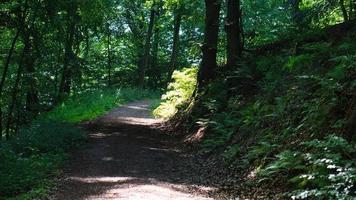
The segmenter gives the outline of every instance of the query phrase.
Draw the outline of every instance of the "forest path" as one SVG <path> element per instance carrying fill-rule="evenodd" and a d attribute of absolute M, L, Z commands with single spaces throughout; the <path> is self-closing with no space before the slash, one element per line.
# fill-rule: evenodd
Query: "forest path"
<path fill-rule="evenodd" d="M 154 200 L 202 200 L 213 199 L 208 197 L 213 188 L 199 185 L 199 169 L 191 166 L 193 157 L 179 148 L 178 142 L 171 137 L 160 132 L 158 128 L 160 120 L 151 118 L 149 107 L 150 101 L 147 100 L 131 103 L 113 110 L 107 114 L 90 123 L 83 125 L 89 131 L 89 143 L 85 148 L 72 154 L 71 159 L 68 163 L 65 169 L 64 176 L 55 192 L 53 199 L 64 200 L 82 200 L 105 199 Z"/>

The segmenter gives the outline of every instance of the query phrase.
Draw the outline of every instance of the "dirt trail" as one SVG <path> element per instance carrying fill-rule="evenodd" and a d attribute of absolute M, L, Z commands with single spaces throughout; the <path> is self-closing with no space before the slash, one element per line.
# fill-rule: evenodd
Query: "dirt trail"
<path fill-rule="evenodd" d="M 149 111 L 149 101 L 140 101 L 128 104 L 112 111 L 89 124 L 83 126 L 90 132 L 89 143 L 85 148 L 73 154 L 71 159 L 65 170 L 64 177 L 54 195 L 53 199 L 66 200 L 118 199 L 141 200 L 184 200 L 188 199 L 199 200 L 214 199 L 207 196 L 214 188 L 198 184 L 200 170 L 189 166 L 192 159 L 190 155 L 180 150 L 175 140 L 163 134 L 158 130 L 157 125 L 160 121 L 152 118 Z"/>

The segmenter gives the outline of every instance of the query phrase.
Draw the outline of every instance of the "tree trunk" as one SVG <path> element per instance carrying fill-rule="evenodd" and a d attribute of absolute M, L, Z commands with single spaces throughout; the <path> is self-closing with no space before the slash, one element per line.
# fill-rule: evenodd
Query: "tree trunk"
<path fill-rule="evenodd" d="M 150 52 L 151 46 L 151 39 L 153 34 L 153 30 L 155 18 L 155 15 L 154 4 L 151 9 L 150 15 L 150 19 L 148 29 L 146 36 L 146 41 L 144 49 L 144 56 L 142 60 L 143 62 L 139 70 L 139 76 L 138 85 L 141 87 L 145 86 L 144 85 L 144 81 L 145 73 L 149 63 Z"/>
<path fill-rule="evenodd" d="M 159 47 L 161 39 L 161 32 L 160 27 L 158 21 L 160 17 L 161 11 L 161 7 L 158 7 L 156 13 L 156 22 L 154 26 L 154 35 L 152 51 L 152 57 L 151 61 L 150 70 L 152 73 L 151 79 L 150 82 L 153 85 L 149 85 L 152 87 L 156 87 L 161 79 L 161 73 L 156 73 L 155 69 L 158 69 L 159 65 L 159 59 L 158 57 Z"/>
<path fill-rule="evenodd" d="M 241 11 L 240 4 L 240 0 L 228 0 L 227 5 L 227 17 L 225 26 L 227 39 L 227 66 L 231 69 L 235 67 L 238 61 L 241 56 L 243 48 L 242 35 Z"/>
<path fill-rule="evenodd" d="M 345 22 L 349 20 L 347 10 L 346 11 L 344 0 L 339 0 L 340 8 L 342 12 L 343 16 Z"/>
<path fill-rule="evenodd" d="M 178 9 L 175 14 L 174 17 L 174 22 L 173 39 L 173 43 L 171 56 L 169 72 L 169 77 L 167 78 L 171 78 L 173 72 L 176 68 L 177 56 L 179 48 L 179 33 L 181 24 L 182 16 L 181 11 Z"/>
<path fill-rule="evenodd" d="M 107 64 L 108 70 L 108 79 L 107 86 L 110 87 L 111 87 L 111 77 L 112 69 L 111 52 L 111 35 L 110 30 L 108 27 L 107 43 L 107 48 L 108 60 Z"/>
<path fill-rule="evenodd" d="M 65 45 L 63 68 L 61 80 L 59 88 L 59 94 L 58 96 L 60 101 L 62 100 L 64 96 L 69 95 L 71 90 L 71 69 L 70 65 L 73 58 L 74 57 L 73 48 L 75 29 L 76 24 L 75 23 L 75 10 L 77 9 L 71 9 L 68 15 L 70 15 L 68 17 L 67 24 L 68 22 L 67 31 L 67 35 Z"/>
<path fill-rule="evenodd" d="M 24 63 L 28 62 L 24 59 L 29 59 L 31 58 L 26 58 L 28 54 L 30 49 L 29 42 L 29 31 L 27 30 L 25 30 L 24 42 L 24 46 L 20 59 L 16 75 L 16 78 L 11 95 L 10 105 L 9 108 L 7 121 L 6 128 L 5 136 L 7 140 L 10 138 L 10 129 L 12 121 L 13 113 L 14 108 L 17 100 L 18 89 L 21 78 L 22 71 Z"/>
<path fill-rule="evenodd" d="M 2 110 L 3 90 L 9 67 L 12 55 L 13 55 L 14 49 L 19 36 L 20 30 L 21 29 L 18 29 L 15 36 L 12 41 L 10 49 L 5 62 L 3 71 L 0 84 L 0 140 L 2 139 L 3 125 L 3 114 Z"/>
<path fill-rule="evenodd" d="M 350 0 L 349 3 L 349 20 L 351 20 L 355 19 L 356 15 L 356 12 L 355 14 L 356 10 L 355 11 L 356 7 L 356 1 L 354 0 Z"/>
<path fill-rule="evenodd" d="M 303 16 L 300 6 L 300 4 L 302 0 L 290 0 L 292 16 L 292 18 L 297 27 L 300 29 L 304 28 L 303 20 Z"/>
<path fill-rule="evenodd" d="M 15 48 L 16 43 L 19 37 L 21 29 L 24 25 L 26 16 L 27 15 L 28 5 L 28 0 L 25 0 L 24 4 L 24 8 L 21 14 L 20 15 L 20 27 L 18 27 L 15 35 L 13 39 L 5 62 L 3 68 L 4 66 L 3 71 L 0 83 L 0 140 L 2 140 L 4 126 L 3 125 L 3 113 L 2 109 L 3 93 L 4 86 L 9 68 L 11 59 Z M 8 136 L 6 136 L 7 138 L 8 140 Z"/>
<path fill-rule="evenodd" d="M 35 72 L 34 63 L 35 57 L 31 56 L 30 52 L 28 55 L 24 55 L 26 56 L 24 65 L 26 78 L 25 76 L 26 82 L 26 111 L 27 111 L 33 116 L 28 116 L 33 119 L 34 117 L 38 115 L 39 111 L 39 103 L 37 87 L 35 76 Z"/>
<path fill-rule="evenodd" d="M 352 99 L 348 110 L 347 113 L 346 117 L 347 121 L 344 133 L 346 138 L 350 141 L 355 138 L 356 132 L 356 92 L 355 92 Z"/>
<path fill-rule="evenodd" d="M 217 53 L 217 48 L 219 28 L 219 18 L 221 6 L 220 0 L 205 0 L 206 10 L 205 24 L 204 43 L 202 49 L 203 56 L 201 65 L 198 76 L 198 83 L 199 87 L 203 87 L 205 85 L 211 80 L 212 80 L 216 71 L 217 65 L 216 61 Z"/>

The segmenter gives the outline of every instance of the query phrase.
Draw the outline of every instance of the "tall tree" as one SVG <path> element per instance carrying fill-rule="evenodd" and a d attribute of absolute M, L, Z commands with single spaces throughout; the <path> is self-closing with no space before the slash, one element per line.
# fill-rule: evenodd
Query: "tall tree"
<path fill-rule="evenodd" d="M 348 21 L 349 19 L 348 13 L 345 6 L 345 1 L 343 0 L 339 0 L 340 9 L 341 9 L 344 20 L 344 21 Z"/>
<path fill-rule="evenodd" d="M 27 14 L 28 8 L 28 4 L 27 0 L 24 3 L 24 7 L 22 11 L 19 14 L 19 21 L 17 29 L 16 27 L 16 31 L 15 35 L 12 40 L 11 45 L 4 64 L 1 78 L 0 85 L 0 140 L 2 139 L 2 135 L 4 127 L 3 126 L 3 103 L 2 105 L 3 97 L 3 92 L 6 79 L 9 69 L 11 59 L 13 55 L 15 48 L 15 46 L 17 42 L 20 35 L 21 27 L 24 27 L 25 23 L 25 19 Z"/>
<path fill-rule="evenodd" d="M 71 88 L 71 64 L 72 60 L 74 57 L 73 47 L 76 28 L 76 18 L 77 6 L 78 5 L 74 4 L 72 5 L 68 5 L 67 26 L 67 30 L 65 43 L 64 48 L 64 60 L 63 64 L 62 75 L 59 88 L 59 100 L 62 100 L 64 96 L 69 95 Z"/>
<path fill-rule="evenodd" d="M 217 61 L 217 47 L 218 41 L 219 25 L 219 21 L 221 5 L 221 0 L 205 0 L 206 11 L 205 12 L 205 22 L 204 43 L 202 49 L 203 57 L 202 55 L 202 60 L 198 76 L 198 86 L 201 88 L 211 80 L 213 79 L 217 66 L 216 59 Z"/>
<path fill-rule="evenodd" d="M 179 9 L 175 9 L 174 14 L 174 19 L 173 38 L 173 42 L 171 55 L 169 71 L 169 76 L 170 78 L 173 72 L 176 68 L 177 56 L 179 48 L 179 35 L 182 18 L 182 13 L 181 8 L 177 8 Z"/>
<path fill-rule="evenodd" d="M 107 29 L 107 55 L 108 53 L 107 57 L 108 57 L 107 61 L 108 75 L 107 86 L 110 87 L 112 82 L 111 80 L 112 78 L 112 66 L 111 45 L 111 31 L 109 27 Z"/>
<path fill-rule="evenodd" d="M 138 86 L 142 87 L 144 86 L 144 82 L 145 74 L 147 68 L 149 64 L 150 53 L 151 45 L 151 40 L 153 33 L 153 29 L 155 21 L 155 17 L 156 13 L 155 8 L 155 4 L 153 4 L 150 11 L 149 25 L 148 28 L 146 35 L 144 51 L 143 60 L 142 58 L 143 63 L 144 64 L 140 65 L 139 72 Z"/>
<path fill-rule="evenodd" d="M 232 68 L 237 64 L 238 60 L 242 53 L 243 47 L 242 34 L 242 22 L 241 15 L 240 0 L 227 0 L 227 16 L 225 25 L 227 40 L 227 65 L 230 69 Z"/>
<path fill-rule="evenodd" d="M 8 140 L 10 137 L 10 130 L 13 118 L 13 113 L 17 100 L 18 92 L 22 74 L 24 64 L 28 63 L 27 59 L 31 59 L 27 56 L 29 54 L 30 50 L 30 33 L 29 28 L 25 27 L 23 27 L 23 31 L 24 35 L 23 37 L 24 41 L 24 45 L 19 62 L 18 67 L 16 74 L 16 77 L 11 94 L 11 97 L 9 105 L 7 120 L 5 135 L 5 138 Z"/>

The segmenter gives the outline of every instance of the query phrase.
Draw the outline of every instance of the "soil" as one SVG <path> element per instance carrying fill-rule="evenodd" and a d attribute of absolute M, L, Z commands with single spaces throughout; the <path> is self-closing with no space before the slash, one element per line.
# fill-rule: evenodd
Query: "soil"
<path fill-rule="evenodd" d="M 218 189 L 207 181 L 196 163 L 194 155 L 181 148 L 181 142 L 160 130 L 159 126 L 161 121 L 152 117 L 149 109 L 150 101 L 145 100 L 128 104 L 118 108 L 91 122 L 82 125 L 89 133 L 89 142 L 84 148 L 73 153 L 70 160 L 66 166 L 58 187 L 54 193 L 52 199 L 65 200 L 98 200 L 102 199 L 157 200 L 183 200 L 190 199 L 194 200 L 225 199 L 225 197 L 219 196 L 215 193 Z"/>

